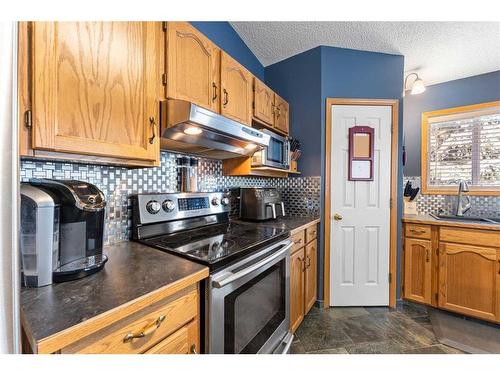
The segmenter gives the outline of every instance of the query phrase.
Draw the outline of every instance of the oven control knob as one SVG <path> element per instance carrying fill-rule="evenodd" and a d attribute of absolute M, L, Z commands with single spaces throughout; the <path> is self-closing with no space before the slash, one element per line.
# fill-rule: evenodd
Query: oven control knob
<path fill-rule="evenodd" d="M 215 197 L 214 197 L 211 202 L 213 206 L 217 206 L 221 203 L 220 202 L 219 198 Z"/>
<path fill-rule="evenodd" d="M 175 208 L 175 204 L 172 200 L 168 199 L 167 199 L 162 203 L 162 207 L 165 212 L 170 212 L 174 210 Z"/>
<path fill-rule="evenodd" d="M 146 205 L 146 208 L 149 213 L 152 214 L 157 214 L 159 211 L 161 207 L 160 203 L 154 200 L 150 200 Z"/>
<path fill-rule="evenodd" d="M 225 206 L 229 205 L 230 201 L 229 202 L 229 198 L 225 197 L 223 198 L 222 198 L 221 202 L 223 206 Z"/>

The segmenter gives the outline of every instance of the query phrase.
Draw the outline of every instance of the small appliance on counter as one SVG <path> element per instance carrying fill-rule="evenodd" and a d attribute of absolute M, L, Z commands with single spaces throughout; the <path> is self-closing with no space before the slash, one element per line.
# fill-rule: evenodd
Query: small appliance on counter
<path fill-rule="evenodd" d="M 418 213 L 417 210 L 417 205 L 415 199 L 420 189 L 419 187 L 415 188 L 412 187 L 412 183 L 408 180 L 405 186 L 403 196 L 404 194 L 404 213 L 407 214 L 412 214 L 414 215 Z"/>
<path fill-rule="evenodd" d="M 45 259 L 50 251 L 55 254 L 54 246 L 58 247 L 57 266 L 52 255 L 52 280 L 44 279 L 49 284 L 53 282 L 61 282 L 78 279 L 97 272 L 103 268 L 108 259 L 106 255 L 102 254 L 103 245 L 104 213 L 106 204 L 103 193 L 95 186 L 90 183 L 74 180 L 30 179 L 30 186 L 23 184 L 22 191 L 31 191 L 32 196 L 36 190 L 39 197 L 43 196 L 46 201 L 51 200 L 54 210 L 52 222 L 54 222 L 52 244 L 48 247 L 42 244 L 36 249 L 37 259 Z M 37 239 L 47 235 L 43 226 L 37 226 L 28 230 L 34 220 L 21 220 L 21 229 L 22 233 L 21 250 L 22 254 L 29 254 L 30 250 L 26 243 L 27 236 L 23 233 L 34 233 Z M 26 211 L 22 216 L 28 218 L 30 209 L 27 203 L 20 209 Z M 23 271 L 30 268 L 28 263 L 24 262 L 25 256 L 23 255 Z M 43 201 L 38 198 L 40 208 Z M 58 210 L 58 223 L 56 220 Z M 39 282 L 35 286 L 41 286 Z M 24 200 L 27 202 L 27 195 Z"/>
<path fill-rule="evenodd" d="M 281 216 L 285 216 L 285 207 L 280 195 L 276 188 L 251 187 L 249 188 L 240 188 L 240 218 L 244 220 L 259 221 L 274 219 Z"/>
<path fill-rule="evenodd" d="M 52 273 L 58 267 L 59 249 L 59 206 L 50 195 L 42 190 L 27 184 L 21 184 L 20 190 L 21 196 L 21 220 L 20 246 L 22 269 L 22 277 L 23 285 L 31 287 L 40 287 L 52 284 Z"/>

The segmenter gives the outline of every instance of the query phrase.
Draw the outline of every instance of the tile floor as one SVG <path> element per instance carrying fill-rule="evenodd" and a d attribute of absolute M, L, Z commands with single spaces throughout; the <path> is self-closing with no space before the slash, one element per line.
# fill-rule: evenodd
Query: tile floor
<path fill-rule="evenodd" d="M 395 309 L 380 307 L 331 308 L 326 310 L 313 307 L 296 332 L 295 337 L 291 350 L 293 354 L 452 354 L 458 354 L 463 352 L 439 343 L 436 339 L 425 307 L 404 302 L 400 302 Z"/>

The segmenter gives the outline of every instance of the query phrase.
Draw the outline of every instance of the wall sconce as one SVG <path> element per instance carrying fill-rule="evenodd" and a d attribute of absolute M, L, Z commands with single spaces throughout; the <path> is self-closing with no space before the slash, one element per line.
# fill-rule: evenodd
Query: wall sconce
<path fill-rule="evenodd" d="M 423 80 L 419 77 L 417 73 L 411 73 L 405 78 L 405 82 L 404 86 L 405 92 L 409 90 L 411 95 L 415 95 L 423 93 L 426 89 Z M 409 76 L 410 77 L 414 75 L 415 79 L 412 84 L 410 90 L 407 86 Z"/>

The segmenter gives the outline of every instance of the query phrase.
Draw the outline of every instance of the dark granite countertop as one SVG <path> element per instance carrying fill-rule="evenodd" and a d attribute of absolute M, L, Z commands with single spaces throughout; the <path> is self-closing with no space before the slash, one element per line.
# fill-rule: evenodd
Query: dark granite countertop
<path fill-rule="evenodd" d="M 172 287 L 191 278 L 192 284 L 208 276 L 208 268 L 200 264 L 155 249 L 135 242 L 123 242 L 117 244 L 104 247 L 104 253 L 108 255 L 109 259 L 104 269 L 97 273 L 82 279 L 38 288 L 21 288 L 21 309 L 24 328 L 32 344 L 130 302 L 138 299 L 159 289 Z"/>
<path fill-rule="evenodd" d="M 437 219 L 430 215 L 426 214 L 403 214 L 402 221 L 408 223 L 425 224 L 445 226 L 459 227 L 477 229 L 500 230 L 500 224 L 496 224 L 485 222 L 475 222 L 455 220 L 445 220 Z"/>
<path fill-rule="evenodd" d="M 238 220 L 236 221 L 247 223 L 253 223 L 254 225 L 261 226 L 283 229 L 287 230 L 291 232 L 295 232 L 304 228 L 312 224 L 320 222 L 320 218 L 315 216 L 286 216 L 284 217 L 280 217 L 274 220 L 270 220 L 261 222 L 253 222 Z"/>

